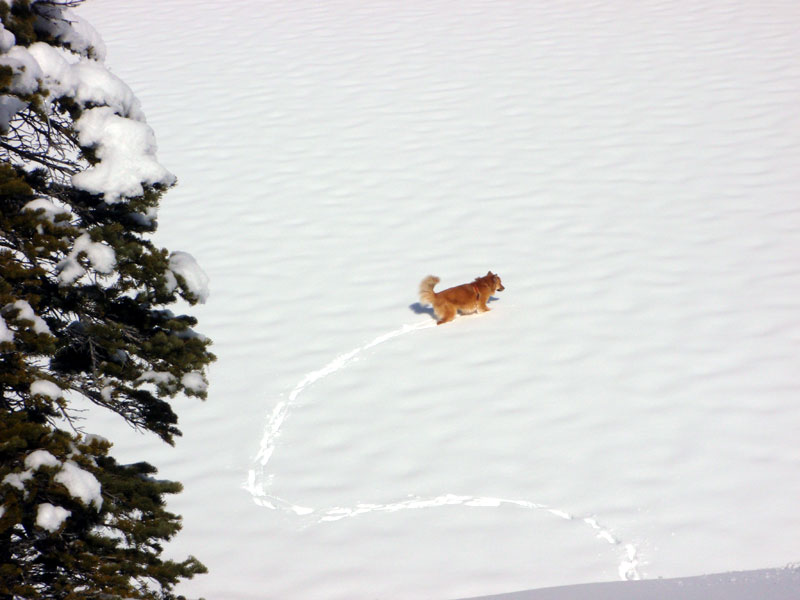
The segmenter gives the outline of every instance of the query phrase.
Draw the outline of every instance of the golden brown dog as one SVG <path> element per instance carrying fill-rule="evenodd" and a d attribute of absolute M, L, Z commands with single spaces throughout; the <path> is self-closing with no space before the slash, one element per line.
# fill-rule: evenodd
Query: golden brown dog
<path fill-rule="evenodd" d="M 499 276 L 489 271 L 486 276 L 476 278 L 473 282 L 449 288 L 437 293 L 433 291 L 434 286 L 441 280 L 437 277 L 429 276 L 422 280 L 419 290 L 420 300 L 424 303 L 431 304 L 438 319 L 437 324 L 442 324 L 454 319 L 457 313 L 485 312 L 490 310 L 486 303 L 495 291 L 503 291 L 504 287 Z"/>

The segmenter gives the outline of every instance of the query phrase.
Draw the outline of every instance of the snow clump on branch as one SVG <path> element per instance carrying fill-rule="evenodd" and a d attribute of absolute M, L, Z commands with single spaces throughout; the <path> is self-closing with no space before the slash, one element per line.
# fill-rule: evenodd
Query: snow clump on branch
<path fill-rule="evenodd" d="M 169 282 L 169 287 L 174 290 L 181 279 L 184 285 L 180 285 L 201 303 L 205 303 L 210 295 L 209 286 L 209 277 L 199 265 L 192 255 L 186 252 L 176 251 L 171 254 L 169 260 L 169 272 L 172 276 Z"/>
<path fill-rule="evenodd" d="M 142 184 L 169 187 L 175 184 L 177 178 L 158 162 L 156 155 L 157 148 L 153 131 L 147 124 L 139 102 L 128 85 L 109 71 L 104 64 L 105 48 L 99 35 L 88 23 L 66 7 L 42 7 L 48 17 L 39 24 L 68 48 L 57 48 L 43 42 L 37 42 L 27 47 L 17 45 L 14 35 L 3 27 L 0 31 L 0 66 L 9 67 L 13 74 L 9 90 L 13 95 L 0 95 L 0 131 L 7 132 L 14 116 L 29 106 L 24 96 L 47 92 L 44 110 L 52 113 L 53 103 L 64 97 L 72 100 L 84 111 L 76 123 L 80 146 L 93 149 L 98 162 L 71 177 L 76 188 L 95 194 L 101 194 L 107 203 L 115 203 L 144 194 Z"/>
<path fill-rule="evenodd" d="M 67 510 L 62 507 L 47 503 L 38 504 L 37 516 L 35 521 L 36 525 L 51 532 L 57 531 L 66 519 L 71 515 L 71 511 Z"/>

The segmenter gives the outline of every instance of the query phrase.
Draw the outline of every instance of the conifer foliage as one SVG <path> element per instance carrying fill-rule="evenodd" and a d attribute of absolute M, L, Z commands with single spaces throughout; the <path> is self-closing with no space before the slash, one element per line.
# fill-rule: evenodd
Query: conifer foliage
<path fill-rule="evenodd" d="M 180 518 L 165 509 L 164 495 L 180 492 L 179 483 L 155 479 L 155 468 L 146 463 L 120 465 L 111 457 L 107 439 L 83 433 L 75 402 L 89 402 L 118 414 L 133 427 L 154 433 L 169 445 L 181 434 L 169 400 L 179 394 L 206 398 L 206 366 L 214 360 L 208 339 L 193 330 L 197 320 L 166 308 L 182 299 L 192 305 L 206 300 L 206 277 L 189 254 L 157 248 L 149 238 L 156 228 L 156 210 L 161 196 L 177 181 L 156 159 L 154 137 L 131 90 L 103 66 L 104 46 L 96 32 L 72 10 L 81 0 L 0 0 L 0 357 L 0 598 L 174 598 L 173 585 L 206 570 L 193 556 L 181 562 L 161 559 L 162 544 L 180 530 Z"/>

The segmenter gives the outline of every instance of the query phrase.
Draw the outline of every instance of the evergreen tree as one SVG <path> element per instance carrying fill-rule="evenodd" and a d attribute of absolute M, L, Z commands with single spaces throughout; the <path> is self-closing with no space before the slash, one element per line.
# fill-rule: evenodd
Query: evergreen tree
<path fill-rule="evenodd" d="M 0 361 L 0 598 L 174 598 L 171 590 L 178 581 L 206 570 L 193 556 L 182 562 L 161 560 L 162 543 L 180 530 L 180 517 L 165 511 L 163 495 L 181 491 L 178 483 L 153 479 L 155 468 L 148 464 L 120 465 L 108 454 L 110 442 L 82 434 L 74 402 L 79 397 L 116 413 L 134 427 L 154 433 L 170 445 L 181 434 L 169 400 L 178 394 L 206 398 L 205 368 L 213 359 L 209 340 L 194 331 L 194 317 L 175 314 L 166 307 L 182 299 L 192 305 L 206 298 L 204 275 L 189 254 L 161 249 L 150 241 L 159 199 L 176 181 L 156 160 L 154 138 L 130 89 L 103 67 L 103 42 L 87 24 L 70 10 L 81 0 L 0 0 Z"/>
<path fill-rule="evenodd" d="M 3 415 L 0 425 L 0 476 L 3 482 L 3 500 L 0 533 L 0 597 L 57 599 L 86 598 L 173 598 L 171 588 L 180 580 L 206 571 L 193 556 L 181 562 L 160 559 L 161 541 L 170 539 L 180 528 L 180 518 L 165 510 L 163 495 L 181 491 L 180 483 L 152 479 L 155 469 L 147 463 L 120 466 L 108 453 L 110 442 L 95 436 L 78 436 L 34 422 L 23 411 Z"/>

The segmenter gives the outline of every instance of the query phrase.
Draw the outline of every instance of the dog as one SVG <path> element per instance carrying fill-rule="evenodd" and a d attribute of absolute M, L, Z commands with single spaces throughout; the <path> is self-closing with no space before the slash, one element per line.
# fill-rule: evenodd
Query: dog
<path fill-rule="evenodd" d="M 473 282 L 449 288 L 437 293 L 433 291 L 434 286 L 440 281 L 439 277 L 430 275 L 423 279 L 419 288 L 419 295 L 421 302 L 431 304 L 438 320 L 437 326 L 453 320 L 458 312 L 464 313 L 485 312 L 491 310 L 486 304 L 492 294 L 505 289 L 499 276 L 489 271 L 485 276 L 476 278 Z"/>

